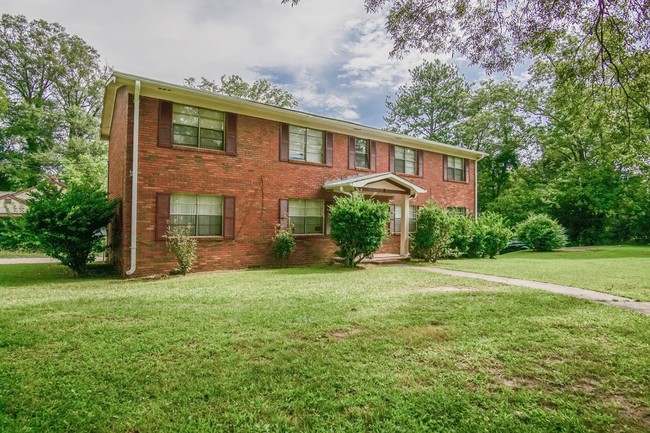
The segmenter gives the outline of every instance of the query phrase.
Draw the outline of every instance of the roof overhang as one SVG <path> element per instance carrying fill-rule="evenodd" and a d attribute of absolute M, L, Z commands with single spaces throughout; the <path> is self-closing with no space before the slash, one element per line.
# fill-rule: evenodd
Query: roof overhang
<path fill-rule="evenodd" d="M 117 91 L 122 87 L 126 87 L 130 94 L 134 93 L 136 80 L 140 82 L 142 96 L 171 101 L 189 105 L 193 105 L 286 123 L 334 132 L 387 143 L 476 160 L 482 159 L 485 153 L 462 148 L 438 142 L 408 136 L 355 123 L 273 106 L 237 98 L 194 89 L 115 71 L 105 86 L 103 110 L 101 116 L 100 134 L 103 139 L 109 139 L 113 116 L 114 107 Z"/>
<path fill-rule="evenodd" d="M 426 193 L 426 190 L 407 180 L 390 172 L 380 173 L 364 175 L 326 181 L 323 187 L 327 190 L 331 190 L 335 192 L 349 193 L 356 190 L 388 195 L 409 195 L 414 198 L 418 193 Z"/>

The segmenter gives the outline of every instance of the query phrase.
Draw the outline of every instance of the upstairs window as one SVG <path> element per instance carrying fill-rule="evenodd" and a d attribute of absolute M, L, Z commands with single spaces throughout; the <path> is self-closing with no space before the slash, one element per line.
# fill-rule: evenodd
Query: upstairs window
<path fill-rule="evenodd" d="M 324 234 L 324 202 L 321 200 L 298 200 L 290 199 L 288 202 L 288 215 L 295 234 Z"/>
<path fill-rule="evenodd" d="M 397 173 L 409 174 L 414 175 L 418 174 L 417 150 L 406 147 L 398 146 L 394 146 L 395 157 L 394 158 L 394 171 Z"/>
<path fill-rule="evenodd" d="M 173 130 L 173 144 L 187 146 L 219 150 L 224 150 L 225 116 L 223 112 L 179 104 L 174 103 L 172 120 Z"/>
<path fill-rule="evenodd" d="M 463 158 L 451 156 L 446 156 L 446 168 L 445 166 L 446 174 L 446 180 L 462 181 L 466 181 L 466 160 Z"/>
<path fill-rule="evenodd" d="M 324 132 L 304 127 L 289 125 L 289 159 L 317 163 L 324 163 Z"/>
<path fill-rule="evenodd" d="M 370 157 L 370 144 L 369 140 L 357 138 L 354 139 L 355 149 L 355 168 L 370 168 L 370 163 L 369 165 Z"/>
<path fill-rule="evenodd" d="M 175 194 L 171 194 L 170 201 L 170 215 L 169 222 L 170 228 L 189 228 L 189 236 L 222 236 L 223 232 L 223 198 L 219 196 L 203 195 Z"/>

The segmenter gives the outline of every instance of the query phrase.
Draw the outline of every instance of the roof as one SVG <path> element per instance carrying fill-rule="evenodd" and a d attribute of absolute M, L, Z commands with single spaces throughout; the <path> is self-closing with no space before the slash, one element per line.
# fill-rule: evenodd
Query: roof
<path fill-rule="evenodd" d="M 404 189 L 414 196 L 419 193 L 426 193 L 426 190 L 391 172 L 376 173 L 365 175 L 358 175 L 345 178 L 326 181 L 324 185 L 325 189 L 345 191 L 364 188 L 368 187 L 373 188 L 377 186 L 383 186 L 388 183 L 389 188 L 392 184 L 392 190 L 396 186 Z"/>
<path fill-rule="evenodd" d="M 101 119 L 100 132 L 103 139 L 109 139 L 117 90 L 125 85 L 130 94 L 134 94 L 136 81 L 140 83 L 140 94 L 143 96 L 240 114 L 275 121 L 334 132 L 387 143 L 476 160 L 481 159 L 485 153 L 454 146 L 434 141 L 413 137 L 355 123 L 289 109 L 199 90 L 120 72 L 115 72 L 106 84 Z"/>

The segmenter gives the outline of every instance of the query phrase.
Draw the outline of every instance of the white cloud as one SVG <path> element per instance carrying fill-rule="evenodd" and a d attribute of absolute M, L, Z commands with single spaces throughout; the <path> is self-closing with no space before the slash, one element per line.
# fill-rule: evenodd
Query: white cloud
<path fill-rule="evenodd" d="M 425 60 L 437 58 L 443 61 L 451 60 L 450 56 L 423 55 L 417 52 L 405 54 L 401 59 L 389 58 L 389 54 L 393 46 L 392 41 L 384 29 L 385 17 L 381 14 L 374 14 L 360 19 L 352 19 L 345 24 L 355 37 L 346 42 L 343 47 L 347 53 L 348 61 L 343 65 L 341 77 L 350 79 L 349 85 L 354 88 L 387 89 L 394 89 L 401 83 L 408 81 L 409 77 L 409 70 L 419 65 Z"/>

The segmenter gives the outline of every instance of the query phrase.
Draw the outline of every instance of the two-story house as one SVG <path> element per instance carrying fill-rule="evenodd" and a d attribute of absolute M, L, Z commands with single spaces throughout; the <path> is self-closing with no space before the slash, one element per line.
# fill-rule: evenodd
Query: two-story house
<path fill-rule="evenodd" d="M 328 262 L 337 248 L 329 237 L 328 208 L 337 194 L 345 194 L 356 189 L 390 203 L 393 216 L 390 226 L 391 235 L 381 251 L 408 255 L 408 231 L 413 231 L 416 209 L 430 199 L 444 207 L 471 213 L 476 211 L 476 163 L 482 153 L 343 121 L 197 90 L 116 72 L 106 85 L 101 125 L 101 136 L 109 140 L 109 172 L 108 187 L 110 198 L 121 198 L 121 205 L 108 233 L 113 262 L 122 275 L 143 275 L 166 272 L 174 267 L 174 257 L 166 251 L 163 236 L 169 226 L 189 226 L 198 241 L 197 271 L 270 265 L 276 263 L 271 253 L 271 241 L 277 226 L 289 219 L 294 228 L 298 248 L 289 261 L 294 264 Z"/>

